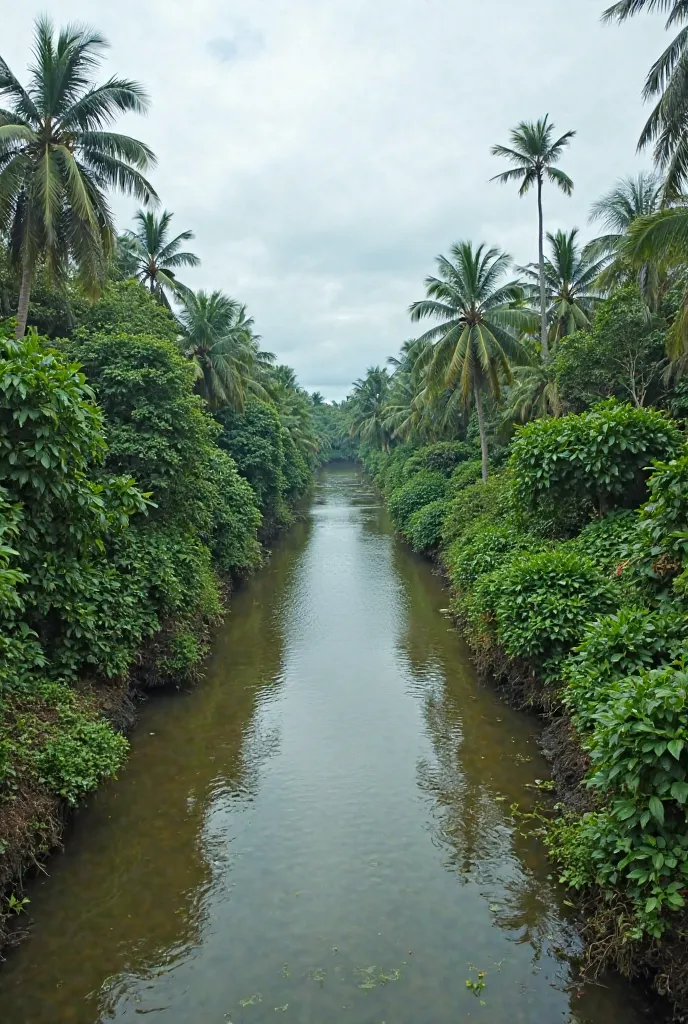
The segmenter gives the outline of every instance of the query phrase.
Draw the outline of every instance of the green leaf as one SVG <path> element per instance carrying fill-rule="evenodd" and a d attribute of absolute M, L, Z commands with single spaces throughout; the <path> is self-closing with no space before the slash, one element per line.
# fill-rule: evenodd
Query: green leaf
<path fill-rule="evenodd" d="M 651 796 L 649 802 L 649 809 L 653 816 L 660 824 L 664 824 L 664 807 L 662 801 L 656 796 Z"/>
<path fill-rule="evenodd" d="M 671 792 L 671 796 L 681 804 L 685 803 L 688 798 L 688 782 L 684 781 L 677 781 L 672 784 L 670 792 Z"/>

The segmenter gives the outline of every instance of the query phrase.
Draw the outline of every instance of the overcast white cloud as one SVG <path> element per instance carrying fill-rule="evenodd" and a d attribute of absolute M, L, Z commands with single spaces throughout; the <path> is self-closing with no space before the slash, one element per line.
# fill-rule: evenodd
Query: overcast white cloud
<path fill-rule="evenodd" d="M 105 33 L 112 45 L 106 69 L 137 78 L 148 87 L 153 105 L 148 119 L 127 119 L 126 129 L 149 142 L 160 158 L 153 181 L 178 230 L 193 228 L 202 266 L 185 274 L 192 287 L 222 288 L 248 302 L 266 346 L 295 367 L 303 385 L 339 399 L 367 366 L 382 361 L 413 333 L 405 309 L 423 293 L 422 281 L 436 254 L 463 237 L 502 245 L 522 264 L 535 257 L 535 202 L 487 180 L 501 168 L 489 152 L 493 142 L 507 142 L 509 129 L 520 120 L 549 113 L 559 130 L 578 129 L 577 137 L 563 165 L 577 183 L 572 200 L 550 192 L 546 199 L 547 228 L 585 226 L 590 202 L 619 176 L 649 163 L 634 152 L 645 113 L 639 100 L 644 73 L 666 42 L 659 17 L 644 17 L 622 27 L 602 26 L 598 20 L 605 0 L 408 0 L 166 0 L 121 0 L 107 4 L 84 0 L 53 0 L 47 11 L 56 22 L 86 21 Z M 33 20 L 46 5 L 0 0 L 3 57 L 25 78 Z M 123 227 L 136 207 L 122 199 L 116 205 Z"/>

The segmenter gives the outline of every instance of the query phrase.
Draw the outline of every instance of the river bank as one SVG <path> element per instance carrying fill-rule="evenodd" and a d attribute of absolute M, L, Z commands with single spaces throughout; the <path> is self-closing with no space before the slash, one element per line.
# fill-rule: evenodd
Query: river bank
<path fill-rule="evenodd" d="M 388 452 L 362 447 L 363 459 L 389 507 L 397 529 L 415 549 L 439 563 L 451 590 L 451 611 L 481 673 L 496 683 L 509 703 L 538 712 L 548 724 L 543 741 L 551 761 L 557 800 L 554 816 L 546 811 L 534 822 L 560 876 L 583 913 L 584 969 L 593 976 L 609 965 L 630 977 L 647 979 L 672 1002 L 680 1020 L 688 1007 L 685 942 L 685 787 L 686 617 L 681 610 L 681 562 L 672 532 L 685 519 L 684 489 L 685 457 L 648 467 L 648 449 L 622 436 L 630 425 L 661 447 L 663 431 L 670 454 L 678 435 L 666 417 L 610 404 L 590 414 L 532 423 L 517 436 L 508 463 L 494 468 L 487 483 L 480 481 L 480 463 L 471 460 L 471 446 L 461 442 L 400 446 Z M 591 476 L 583 453 L 608 434 L 608 450 Z M 605 492 L 598 481 L 606 468 L 626 479 Z"/>
<path fill-rule="evenodd" d="M 47 1024 L 61 1015 L 77 1024 L 125 1020 L 153 1010 L 166 1024 L 268 1021 L 278 1012 L 301 1022 L 361 1020 L 445 1024 L 460 1018 L 500 1024 L 559 1019 L 588 1024 L 614 1019 L 639 1024 L 649 1011 L 636 992 L 611 975 L 602 986 L 581 984 L 561 951 L 581 944 L 564 894 L 551 877 L 541 845 L 524 835 L 509 813 L 511 802 L 532 808 L 539 797 L 535 779 L 547 778 L 535 720 L 510 708 L 476 678 L 468 651 L 443 614 L 447 594 L 431 567 L 395 537 L 386 511 L 359 470 L 341 467 L 321 473 L 310 514 L 277 543 L 272 559 L 235 595 L 229 616 L 217 633 L 204 684 L 192 692 L 154 694 L 142 708 L 127 767 L 74 816 L 65 848 L 28 890 L 36 928 L 0 971 L 0 1001 L 9 1024 Z"/>

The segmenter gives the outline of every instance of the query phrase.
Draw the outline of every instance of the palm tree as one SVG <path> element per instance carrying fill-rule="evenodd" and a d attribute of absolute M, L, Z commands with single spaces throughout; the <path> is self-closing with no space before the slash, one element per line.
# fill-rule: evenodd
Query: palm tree
<path fill-rule="evenodd" d="M 359 437 L 363 441 L 388 451 L 390 440 L 390 431 L 386 421 L 387 412 L 386 405 L 389 393 L 389 375 L 387 369 L 377 366 L 369 368 L 365 377 L 356 381 L 353 386 L 351 401 L 351 423 L 350 430 L 351 436 Z"/>
<path fill-rule="evenodd" d="M 639 151 L 654 141 L 654 157 L 656 165 L 664 172 L 663 198 L 672 199 L 681 194 L 688 179 L 688 134 L 685 129 L 688 119 L 688 28 L 684 26 L 649 70 L 643 91 L 644 100 L 649 101 L 659 97 L 641 134 L 638 144 Z M 671 29 L 688 21 L 688 4 L 683 0 L 619 0 L 604 12 L 602 20 L 622 22 L 641 12 L 669 11 L 666 28 Z"/>
<path fill-rule="evenodd" d="M 636 219 L 631 226 L 621 252 L 622 257 L 627 258 L 632 266 L 641 267 L 648 263 L 656 265 L 659 273 L 668 273 L 671 280 L 681 281 L 684 291 L 681 306 L 667 334 L 667 355 L 673 360 L 685 360 L 688 355 L 688 289 L 685 283 L 686 252 L 688 248 L 688 205 L 674 205 L 660 210 L 650 215 Z"/>
<path fill-rule="evenodd" d="M 631 268 L 621 253 L 631 225 L 637 218 L 648 216 L 659 209 L 662 189 L 661 179 L 653 173 L 641 172 L 636 178 L 630 177 L 619 179 L 613 187 L 593 204 L 589 218 L 591 222 L 601 222 L 608 233 L 590 241 L 584 251 L 592 256 L 610 256 L 611 262 L 601 273 L 598 283 L 602 291 L 610 291 L 628 282 Z M 645 264 L 634 276 L 648 308 L 653 308 L 657 304 L 660 285 L 656 264 Z"/>
<path fill-rule="evenodd" d="M 585 249 L 581 249 L 577 241 L 578 229 L 574 228 L 569 232 L 558 231 L 553 235 L 548 232 L 547 239 L 551 247 L 551 257 L 545 259 L 545 275 L 549 340 L 553 343 L 570 334 L 590 327 L 590 316 L 601 295 L 595 283 L 607 262 L 607 257 L 596 259 Z M 532 266 L 520 269 L 532 281 L 534 291 L 540 279 L 540 272 Z"/>
<path fill-rule="evenodd" d="M 537 418 L 557 417 L 563 414 L 564 408 L 558 389 L 557 383 L 556 362 L 552 359 L 544 360 L 540 359 L 531 363 L 513 367 L 513 381 L 507 397 L 503 418 L 503 424 L 524 423 Z"/>
<path fill-rule="evenodd" d="M 76 266 L 86 287 L 94 292 L 102 281 L 115 234 L 106 192 L 113 188 L 135 196 L 145 204 L 158 197 L 142 173 L 155 163 L 153 153 L 146 145 L 130 137 L 104 130 L 123 112 L 145 113 L 149 102 L 140 84 L 113 76 L 100 86 L 93 84 L 93 73 L 108 42 L 99 34 L 78 26 L 67 26 L 55 37 L 53 25 L 45 16 L 36 21 L 33 66 L 26 90 L 0 57 L 0 94 L 7 98 L 10 108 L 0 108 L 0 233 L 9 238 L 12 259 L 21 269 L 16 335 L 19 339 L 25 334 L 32 281 L 38 264 L 43 263 L 49 275 L 62 284 L 72 264 Z"/>
<path fill-rule="evenodd" d="M 139 210 L 134 218 L 138 225 L 135 231 L 126 231 L 124 237 L 124 246 L 134 259 L 134 276 L 145 285 L 161 304 L 170 307 L 165 288 L 177 294 L 182 286 L 176 277 L 176 270 L 180 267 L 196 267 L 200 262 L 198 256 L 191 252 L 180 250 L 181 244 L 194 238 L 193 232 L 188 230 L 181 233 L 172 239 L 168 239 L 170 224 L 173 214 L 165 210 L 158 218 L 152 211 Z"/>
<path fill-rule="evenodd" d="M 533 312 L 523 307 L 523 290 L 519 282 L 501 283 L 511 261 L 510 257 L 498 249 L 480 245 L 474 250 L 471 242 L 459 242 L 451 247 L 451 260 L 441 255 L 437 259 L 439 277 L 428 277 L 425 282 L 428 298 L 412 304 L 409 311 L 413 321 L 432 316 L 441 322 L 418 340 L 432 343 L 419 358 L 427 373 L 427 391 L 430 398 L 448 388 L 464 410 L 475 404 L 481 441 L 483 481 L 488 478 L 488 455 L 483 396 L 486 392 L 498 400 L 501 389 L 501 378 L 511 381 L 511 363 L 528 361 L 525 350 L 519 339 L 519 333 L 535 328 Z"/>
<path fill-rule="evenodd" d="M 310 398 L 311 402 L 314 407 L 319 407 L 325 405 L 325 399 L 321 392 L 315 391 L 310 394 Z"/>
<path fill-rule="evenodd" d="M 662 185 L 661 179 L 653 172 L 641 172 L 634 178 L 630 176 L 619 179 L 612 188 L 592 204 L 589 219 L 591 223 L 600 222 L 607 230 L 607 234 L 601 236 L 590 243 L 600 253 L 615 255 L 634 220 L 641 216 L 646 216 L 653 213 L 659 208 Z"/>
<path fill-rule="evenodd" d="M 272 381 L 289 390 L 298 390 L 298 383 L 295 370 L 291 367 L 285 364 L 280 364 L 272 367 L 270 371 L 270 377 Z"/>
<path fill-rule="evenodd" d="M 197 379 L 198 390 L 213 409 L 225 404 L 238 411 L 243 410 L 247 393 L 253 393 L 264 399 L 268 397 L 260 379 L 262 369 L 274 359 L 271 353 L 260 350 L 258 337 L 253 332 L 254 320 L 246 315 L 246 307 L 218 291 L 210 293 L 185 290 L 179 294 L 182 306 L 177 318 L 182 332 L 178 344 L 182 351 L 193 362 Z"/>
<path fill-rule="evenodd" d="M 544 253 L 544 227 L 542 193 L 545 178 L 555 185 L 566 195 L 572 195 L 573 181 L 555 165 L 576 133 L 571 130 L 558 138 L 554 139 L 554 126 L 549 123 L 549 114 L 535 122 L 521 122 L 510 134 L 510 147 L 496 145 L 492 147 L 492 154 L 506 159 L 516 166 L 491 178 L 505 184 L 514 180 L 520 182 L 519 195 L 523 196 L 535 185 L 537 190 L 538 216 L 538 264 L 539 268 L 541 345 L 543 357 L 547 358 L 549 353 L 547 331 L 546 296 Z"/>

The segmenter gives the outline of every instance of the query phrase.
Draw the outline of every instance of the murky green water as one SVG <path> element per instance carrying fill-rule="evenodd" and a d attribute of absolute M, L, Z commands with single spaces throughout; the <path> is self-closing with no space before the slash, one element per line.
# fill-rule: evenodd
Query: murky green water
<path fill-rule="evenodd" d="M 440 612 L 448 597 L 429 567 L 394 539 L 384 510 L 356 469 L 336 468 L 323 472 L 309 517 L 286 537 L 266 568 L 236 596 L 204 682 L 194 693 L 157 696 L 143 710 L 130 761 L 119 781 L 105 788 L 76 818 L 64 853 L 50 860 L 49 876 L 30 887 L 33 934 L 0 971 L 0 1017 L 4 1024 L 94 1024 L 101 1021 L 133 1021 L 142 1013 L 163 1024 L 262 1024 L 281 1020 L 309 1024 L 483 1024 L 574 1022 L 635 1024 L 647 1017 L 637 998 L 623 982 L 605 978 L 605 987 L 577 988 L 556 948 L 576 939 L 540 848 L 516 830 L 508 812 L 512 800 L 531 806 L 533 781 L 548 774 L 537 748 L 537 723 L 506 708 L 489 687 L 478 684 L 463 645 Z M 465 985 L 485 971 L 485 988 L 476 996 Z"/>

